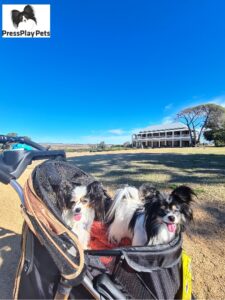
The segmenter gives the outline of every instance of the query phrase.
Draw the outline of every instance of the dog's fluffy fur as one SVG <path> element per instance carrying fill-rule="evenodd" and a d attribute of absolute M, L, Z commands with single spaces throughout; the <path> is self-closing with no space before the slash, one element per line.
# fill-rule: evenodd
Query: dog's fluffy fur
<path fill-rule="evenodd" d="M 72 231 L 76 234 L 84 249 L 87 249 L 89 244 L 91 227 L 94 220 L 98 220 L 103 221 L 105 217 L 105 214 L 108 208 L 110 199 L 106 192 L 100 183 L 95 181 L 90 184 L 86 186 L 78 186 L 73 189 L 71 198 L 69 202 L 68 207 L 63 212 L 62 217 L 66 224 L 71 227 Z"/>
<path fill-rule="evenodd" d="M 190 206 L 194 192 L 189 187 L 181 186 L 173 190 L 171 194 L 168 194 L 160 192 L 152 185 L 145 184 L 140 187 L 139 191 L 133 187 L 126 187 L 117 191 L 114 198 L 114 202 L 107 215 L 107 221 L 109 224 L 108 237 L 110 242 L 119 243 L 123 237 L 131 238 L 133 246 L 154 245 L 170 243 L 186 226 L 193 219 L 193 213 Z"/>
<path fill-rule="evenodd" d="M 132 239 L 133 237 L 133 230 L 129 226 L 131 220 L 136 211 L 142 207 L 142 202 L 139 196 L 138 190 L 134 187 L 129 186 L 122 189 L 118 189 L 115 194 L 112 205 L 106 217 L 106 221 L 111 225 L 109 225 L 108 238 L 110 243 L 114 243 L 119 244 L 122 238 L 126 237 Z"/>

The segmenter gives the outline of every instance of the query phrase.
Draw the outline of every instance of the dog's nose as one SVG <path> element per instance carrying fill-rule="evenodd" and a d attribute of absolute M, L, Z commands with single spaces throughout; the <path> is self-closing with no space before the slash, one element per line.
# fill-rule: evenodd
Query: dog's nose
<path fill-rule="evenodd" d="M 175 217 L 171 215 L 172 216 L 168 216 L 169 221 L 174 222 L 175 221 Z"/>
<path fill-rule="evenodd" d="M 81 210 L 81 208 L 79 207 L 75 209 L 75 213 L 79 213 Z"/>

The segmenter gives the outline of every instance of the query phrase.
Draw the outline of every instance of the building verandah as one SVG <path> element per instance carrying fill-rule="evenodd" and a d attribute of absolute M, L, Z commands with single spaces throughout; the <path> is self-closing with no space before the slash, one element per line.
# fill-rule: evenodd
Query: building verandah
<path fill-rule="evenodd" d="M 191 146 L 190 132 L 189 131 L 187 127 L 183 125 L 181 126 L 176 123 L 173 124 L 168 124 L 168 126 L 163 125 L 155 126 L 151 126 L 143 130 L 136 134 L 133 134 L 132 139 L 132 143 L 133 147 L 148 148 L 172 147 L 187 147 Z"/>

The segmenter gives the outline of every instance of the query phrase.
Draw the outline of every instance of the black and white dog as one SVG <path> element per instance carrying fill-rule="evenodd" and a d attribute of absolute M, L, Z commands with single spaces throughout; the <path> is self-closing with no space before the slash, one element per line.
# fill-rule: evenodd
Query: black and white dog
<path fill-rule="evenodd" d="M 37 23 L 37 21 L 32 7 L 33 6 L 27 5 L 23 8 L 25 9 L 21 12 L 17 10 L 12 10 L 11 14 L 13 25 L 14 23 L 15 28 L 22 29 L 32 29 Z"/>
<path fill-rule="evenodd" d="M 192 189 L 186 186 L 181 186 L 175 189 L 169 194 L 160 192 L 152 186 L 145 184 L 140 187 L 139 191 L 134 187 L 126 187 L 117 191 L 115 195 L 113 203 L 107 215 L 107 221 L 109 224 L 108 237 L 110 242 L 119 243 L 123 237 L 131 238 L 133 246 L 156 245 L 169 243 L 183 230 L 193 218 L 193 212 L 191 208 L 194 193 Z"/>
<path fill-rule="evenodd" d="M 72 231 L 77 235 L 84 249 L 87 249 L 89 244 L 91 227 L 94 220 L 104 221 L 105 216 L 106 212 L 110 204 L 111 200 L 107 194 L 101 183 L 95 181 L 85 186 L 77 186 L 73 189 L 70 201 L 67 205 L 67 209 L 63 209 L 62 217 L 66 224 L 71 227 Z"/>
<path fill-rule="evenodd" d="M 132 240 L 134 239 L 134 230 L 130 226 L 131 221 L 136 213 L 143 210 L 143 203 L 139 196 L 139 192 L 137 188 L 128 186 L 117 190 L 113 199 L 112 204 L 106 216 L 106 222 L 109 226 L 108 231 L 108 239 L 110 243 L 119 244 L 122 239 L 126 237 Z"/>

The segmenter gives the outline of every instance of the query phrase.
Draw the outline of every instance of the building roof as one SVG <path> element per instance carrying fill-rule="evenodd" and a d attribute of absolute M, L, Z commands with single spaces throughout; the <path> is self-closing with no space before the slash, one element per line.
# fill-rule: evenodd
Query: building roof
<path fill-rule="evenodd" d="M 179 122 L 175 122 L 175 123 L 164 124 L 158 125 L 149 126 L 139 131 L 142 132 L 151 131 L 155 131 L 172 130 L 188 130 L 188 127 L 185 125 Z"/>

